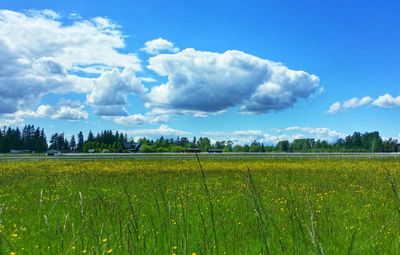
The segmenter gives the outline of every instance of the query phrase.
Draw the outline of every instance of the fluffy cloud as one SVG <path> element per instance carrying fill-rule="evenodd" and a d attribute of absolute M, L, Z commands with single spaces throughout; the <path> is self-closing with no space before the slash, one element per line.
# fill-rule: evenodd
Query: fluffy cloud
<path fill-rule="evenodd" d="M 239 106 L 242 113 L 259 113 L 285 109 L 291 107 L 301 98 L 307 98 L 316 91 L 319 86 L 319 80 L 317 76 L 309 74 L 303 71 L 297 71 L 291 70 L 281 64 L 266 60 L 238 51 L 227 51 L 222 54 L 218 53 L 199 51 L 192 49 L 186 49 L 175 54 L 163 54 L 150 58 L 148 68 L 159 75 L 168 77 L 168 82 L 154 87 L 144 98 L 146 107 L 158 110 L 177 112 L 198 112 L 199 114 L 212 113 L 223 111 L 230 107 Z"/>
<path fill-rule="evenodd" d="M 22 126 L 24 124 L 24 120 L 19 118 L 15 118 L 13 119 L 0 119 L 0 128 L 2 128 L 6 126 Z"/>
<path fill-rule="evenodd" d="M 189 136 L 191 132 L 188 132 L 171 128 L 164 124 L 159 127 L 160 128 L 152 129 L 147 129 L 127 130 L 123 130 L 122 132 L 133 136 L 136 138 L 142 137 L 157 138 L 163 136 L 167 138 L 175 137 L 180 136 Z"/>
<path fill-rule="evenodd" d="M 327 128 L 320 128 L 298 127 L 289 127 L 282 130 L 274 130 L 280 134 L 271 134 L 265 133 L 260 130 L 246 130 L 234 131 L 212 132 L 202 132 L 202 134 L 209 137 L 213 141 L 220 141 L 224 140 L 226 141 L 230 140 L 235 144 L 250 144 L 254 141 L 266 144 L 275 144 L 280 141 L 285 140 L 293 141 L 294 139 L 307 138 L 314 138 L 331 142 L 335 142 L 339 138 L 344 137 L 344 134 Z"/>
<path fill-rule="evenodd" d="M 331 114 L 335 114 L 350 108 L 354 108 L 359 107 L 366 105 L 374 105 L 374 106 L 386 108 L 391 107 L 400 106 L 400 96 L 396 97 L 393 97 L 393 96 L 389 94 L 385 94 L 385 95 L 380 96 L 376 99 L 375 100 L 372 98 L 368 96 L 361 98 L 354 97 L 341 103 L 342 102 L 336 102 L 331 105 L 327 112 Z"/>
<path fill-rule="evenodd" d="M 209 132 L 203 132 L 201 133 L 210 138 L 212 142 L 225 140 L 226 141 L 230 140 L 231 141 L 235 144 L 249 144 L 253 142 L 254 141 L 263 141 L 264 136 L 265 136 L 261 130 L 238 130 L 236 131 L 231 131 Z"/>
<path fill-rule="evenodd" d="M 393 96 L 389 94 L 384 94 L 386 95 L 380 96 L 375 100 L 374 100 L 372 104 L 379 107 L 384 107 L 386 108 L 391 107 L 400 106 L 400 96 L 394 97 Z"/>
<path fill-rule="evenodd" d="M 93 90 L 87 97 L 87 102 L 93 106 L 95 114 L 105 116 L 117 116 L 126 115 L 126 111 L 124 105 L 128 104 L 128 97 L 129 93 L 140 94 L 145 92 L 148 90 L 142 84 L 140 79 L 136 77 L 134 71 L 130 68 L 125 68 L 122 72 L 116 69 L 104 72 L 99 78 L 95 80 L 96 87 L 97 89 Z"/>
<path fill-rule="evenodd" d="M 281 64 L 268 61 L 271 71 L 271 75 L 268 80 L 259 86 L 254 94 L 252 94 L 250 98 L 244 101 L 246 102 L 241 107 L 241 111 L 245 113 L 259 113 L 283 110 L 292 107 L 300 98 L 307 98 L 313 94 L 319 88 L 319 79 L 317 76 L 306 73 L 308 72 L 291 70 Z"/>
<path fill-rule="evenodd" d="M 46 105 L 40 105 L 35 111 L 29 110 L 20 110 L 14 113 L 10 114 L 4 114 L 8 117 L 12 117 L 16 119 L 33 118 L 49 118 L 53 119 L 76 120 L 84 120 L 88 119 L 88 112 L 84 111 L 84 107 L 79 101 L 75 101 L 66 99 L 61 99 L 57 105 L 58 106 L 53 106 L 45 104 Z"/>
<path fill-rule="evenodd" d="M 99 17 L 88 20 L 77 19 L 65 21 L 56 13 L 50 10 L 32 11 L 22 13 L 5 10 L 0 10 L 0 83 L 0 114 L 14 113 L 21 109 L 25 110 L 36 103 L 40 97 L 48 93 L 66 93 L 71 92 L 82 93 L 99 92 L 95 95 L 89 95 L 96 104 L 104 99 L 102 92 L 112 90 L 118 100 L 123 101 L 124 97 L 120 94 L 139 91 L 141 86 L 137 85 L 136 90 L 132 88 L 135 78 L 134 72 L 141 69 L 139 60 L 135 55 L 118 52 L 126 46 L 118 25 L 107 19 Z M 66 110 L 61 116 L 74 116 Z M 119 84 L 125 81 L 129 82 L 125 87 Z M 121 77 L 113 79 L 112 75 Z M 106 82 L 116 82 L 111 85 Z M 130 80 L 127 75 L 133 76 Z"/>
<path fill-rule="evenodd" d="M 350 99 L 343 102 L 344 103 L 337 102 L 333 103 L 328 110 L 328 113 L 333 114 L 335 114 L 347 109 L 352 108 L 360 107 L 366 105 L 370 104 L 373 100 L 371 97 L 367 96 L 366 97 L 360 98 L 354 97 Z"/>
<path fill-rule="evenodd" d="M 287 131 L 297 132 L 296 136 L 297 135 L 301 135 L 305 137 L 314 138 L 322 140 L 326 140 L 329 142 L 333 142 L 340 138 L 345 136 L 344 134 L 328 128 L 320 128 L 300 127 L 289 127 L 284 130 Z"/>
<path fill-rule="evenodd" d="M 174 45 L 173 43 L 162 38 L 158 38 L 147 42 L 145 43 L 145 47 L 141 49 L 143 50 L 147 53 L 153 55 L 157 55 L 163 52 L 170 52 L 175 53 L 179 51 L 179 48 L 174 47 Z"/>
<path fill-rule="evenodd" d="M 374 100 L 371 97 L 367 96 L 360 99 L 356 97 L 354 97 L 348 100 L 344 101 L 343 106 L 343 108 L 353 108 L 363 106 L 368 104 L 372 102 Z"/>
<path fill-rule="evenodd" d="M 48 117 L 52 119 L 76 120 L 84 120 L 88 119 L 88 114 L 85 110 L 84 112 L 84 107 L 79 101 L 65 100 L 61 100 L 58 105 L 59 106 L 55 107 L 48 105 L 40 105 L 37 110 L 36 113 L 38 117 Z"/>
<path fill-rule="evenodd" d="M 340 102 L 336 102 L 334 103 L 329 107 L 328 112 L 328 113 L 333 114 L 335 114 L 341 111 L 342 109 L 341 103 Z"/>
<path fill-rule="evenodd" d="M 123 116 L 112 118 L 113 121 L 118 124 L 127 126 L 142 125 L 146 124 L 163 123 L 167 123 L 169 119 L 168 115 L 161 115 L 155 116 L 148 114 L 142 115 L 144 114 L 132 114 L 134 115 Z"/>

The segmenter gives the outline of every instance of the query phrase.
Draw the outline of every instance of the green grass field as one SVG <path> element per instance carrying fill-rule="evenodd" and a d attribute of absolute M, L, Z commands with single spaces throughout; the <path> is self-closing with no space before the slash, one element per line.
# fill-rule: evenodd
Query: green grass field
<path fill-rule="evenodd" d="M 82 161 L 47 161 L 31 162 L 5 161 L 0 163 L 0 254 L 329 254 L 400 254 L 400 160 L 288 160 L 226 161 L 202 161 L 203 173 L 196 160 L 180 161 L 169 160 L 163 161 L 150 160 Z"/>

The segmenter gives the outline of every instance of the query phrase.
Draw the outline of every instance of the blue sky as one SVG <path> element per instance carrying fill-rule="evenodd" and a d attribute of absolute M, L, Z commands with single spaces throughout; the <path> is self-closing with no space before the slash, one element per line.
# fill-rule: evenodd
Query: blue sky
<path fill-rule="evenodd" d="M 230 139 L 242 144 L 256 139 L 266 143 L 273 143 L 280 139 L 292 139 L 298 137 L 314 137 L 333 140 L 356 131 L 379 131 L 386 137 L 398 137 L 400 132 L 396 123 L 400 107 L 400 17 L 400 4 L 395 1 L 284 1 L 218 1 L 203 1 L 195 3 L 187 1 L 117 1 L 2 1 L 0 20 L 0 62 L 0 80 L 0 123 L 18 125 L 31 123 L 44 128 L 49 132 L 62 131 L 69 134 L 107 129 L 122 130 L 133 136 L 209 136 L 215 139 Z"/>

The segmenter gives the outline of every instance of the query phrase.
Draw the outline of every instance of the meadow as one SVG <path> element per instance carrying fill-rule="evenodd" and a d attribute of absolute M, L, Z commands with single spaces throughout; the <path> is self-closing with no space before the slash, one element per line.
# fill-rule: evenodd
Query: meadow
<path fill-rule="evenodd" d="M 197 254 L 400 254 L 400 160 L 390 159 L 272 159 L 268 160 L 165 160 L 29 161 L 0 161 L 0 254 Z"/>

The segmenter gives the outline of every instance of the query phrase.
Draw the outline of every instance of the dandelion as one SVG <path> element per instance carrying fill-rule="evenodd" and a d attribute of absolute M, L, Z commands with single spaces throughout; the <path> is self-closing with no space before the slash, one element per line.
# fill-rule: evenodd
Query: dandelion
<path fill-rule="evenodd" d="M 107 250 L 106 253 L 108 254 L 112 253 L 113 249 L 111 248 Z"/>
<path fill-rule="evenodd" d="M 107 238 L 105 238 L 103 239 L 102 240 L 103 243 L 107 242 Z"/>

